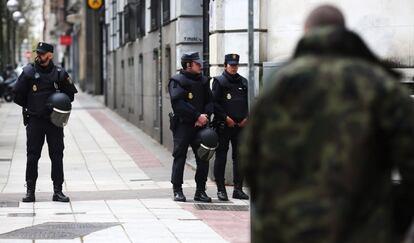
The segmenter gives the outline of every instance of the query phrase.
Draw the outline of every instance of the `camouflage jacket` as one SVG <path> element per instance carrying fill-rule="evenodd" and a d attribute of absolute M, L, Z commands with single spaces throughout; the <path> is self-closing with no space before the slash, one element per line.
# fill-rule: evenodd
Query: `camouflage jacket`
<path fill-rule="evenodd" d="M 383 67 L 358 36 L 347 30 L 322 29 L 308 34 L 299 43 L 292 61 L 272 78 L 273 86 L 259 98 L 252 112 L 241 143 L 240 154 L 241 168 L 252 194 L 252 242 L 267 243 L 329 243 L 381 243 L 398 242 L 404 229 L 397 229 L 396 221 L 404 219 L 396 218 L 394 188 L 391 178 L 392 169 L 398 168 L 401 175 L 400 194 L 412 201 L 414 192 L 414 105 L 408 92 L 402 88 L 395 73 Z"/>

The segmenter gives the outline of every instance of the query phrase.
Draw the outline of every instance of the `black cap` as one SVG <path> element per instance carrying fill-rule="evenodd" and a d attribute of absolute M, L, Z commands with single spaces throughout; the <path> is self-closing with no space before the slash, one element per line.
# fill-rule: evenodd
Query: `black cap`
<path fill-rule="evenodd" d="M 225 63 L 227 64 L 234 65 L 238 65 L 239 63 L 239 55 L 237 54 L 228 54 L 226 55 L 225 56 Z"/>
<path fill-rule="evenodd" d="M 43 42 L 39 42 L 35 51 L 40 53 L 44 53 L 49 52 L 53 53 L 54 49 L 53 45 Z"/>
<path fill-rule="evenodd" d="M 203 61 L 200 59 L 199 54 L 198 52 L 195 52 L 191 53 L 186 53 L 182 55 L 181 60 L 183 62 L 188 62 L 190 61 L 198 63 L 201 65 L 203 64 Z"/>

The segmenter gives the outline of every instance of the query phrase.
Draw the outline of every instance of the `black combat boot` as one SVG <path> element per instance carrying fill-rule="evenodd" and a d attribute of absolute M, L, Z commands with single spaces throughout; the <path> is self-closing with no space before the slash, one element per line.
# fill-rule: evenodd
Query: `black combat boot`
<path fill-rule="evenodd" d="M 234 185 L 233 198 L 235 199 L 248 200 L 249 198 L 249 196 L 243 192 L 242 188 L 242 184 L 240 183 L 238 183 Z"/>
<path fill-rule="evenodd" d="M 173 184 L 174 200 L 175 201 L 182 202 L 186 202 L 186 198 L 183 193 L 182 188 L 182 186 L 180 185 L 175 184 L 174 186 Z"/>
<path fill-rule="evenodd" d="M 53 201 L 64 202 L 68 202 L 70 201 L 69 197 L 65 196 L 62 191 L 62 185 L 60 184 L 54 184 L 54 188 Z"/>
<path fill-rule="evenodd" d="M 205 185 L 201 186 L 197 185 L 197 188 L 194 197 L 194 201 L 205 202 L 212 202 L 212 199 L 206 194 L 205 189 Z"/>
<path fill-rule="evenodd" d="M 32 181 L 27 181 L 26 183 L 27 191 L 26 196 L 22 198 L 22 202 L 35 202 L 35 192 L 36 182 Z"/>
<path fill-rule="evenodd" d="M 228 198 L 225 186 L 226 185 L 222 182 L 216 182 L 217 186 L 217 191 L 218 189 L 217 195 L 219 200 L 222 201 L 228 201 Z"/>

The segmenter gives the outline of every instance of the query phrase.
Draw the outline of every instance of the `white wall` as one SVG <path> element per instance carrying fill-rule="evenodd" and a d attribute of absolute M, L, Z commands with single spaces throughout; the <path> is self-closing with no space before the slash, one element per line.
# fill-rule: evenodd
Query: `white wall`
<path fill-rule="evenodd" d="M 176 6 L 177 16 L 175 35 L 176 48 L 175 50 L 176 54 L 175 65 L 177 69 L 181 69 L 181 56 L 185 53 L 198 52 L 202 58 L 203 52 L 202 46 L 203 40 L 202 3 L 202 0 L 176 0 Z"/>
<path fill-rule="evenodd" d="M 248 0 L 216 0 L 210 2 L 210 66 L 210 75 L 215 76 L 223 73 L 224 55 L 231 53 L 236 53 L 240 55 L 240 64 L 239 73 L 246 78 L 248 77 L 248 67 L 247 69 L 248 57 Z M 256 30 L 254 34 L 254 63 L 259 64 L 266 60 L 265 52 L 266 46 L 266 18 L 263 18 L 263 11 L 267 3 L 261 0 L 256 0 L 254 3 L 254 29 Z M 259 82 L 260 66 L 255 66 L 255 93 L 258 94 Z M 256 31 L 259 29 L 264 31 Z"/>
<path fill-rule="evenodd" d="M 338 7 L 343 11 L 347 21 L 347 26 L 351 29 L 359 33 L 372 49 L 382 58 L 391 58 L 407 65 L 414 65 L 414 0 L 408 0 L 331 0 L 267 0 L 269 5 L 267 14 L 268 16 L 268 60 L 275 61 L 290 56 L 299 38 L 302 34 L 302 27 L 307 14 L 314 8 L 320 4 L 325 3 L 330 3 Z"/>

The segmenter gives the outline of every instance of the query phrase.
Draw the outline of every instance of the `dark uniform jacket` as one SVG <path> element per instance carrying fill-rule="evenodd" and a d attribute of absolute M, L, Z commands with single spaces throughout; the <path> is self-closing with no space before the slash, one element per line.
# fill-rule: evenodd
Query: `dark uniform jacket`
<path fill-rule="evenodd" d="M 241 169 L 252 192 L 252 203 L 255 209 L 252 221 L 252 242 L 261 243 L 275 242 L 282 243 L 340 243 L 399 243 L 412 219 L 414 190 L 414 104 L 409 92 L 402 87 L 395 73 L 387 69 L 380 63 L 356 34 L 347 30 L 326 28 L 308 33 L 299 43 L 292 62 L 271 78 L 274 83 L 258 100 L 250 116 L 240 148 Z M 391 177 L 393 169 L 398 169 L 401 175 L 401 183 L 397 185 L 392 183 Z M 403 204 L 412 206 L 400 208 Z"/>
<path fill-rule="evenodd" d="M 43 67 L 37 64 L 29 64 L 24 67 L 22 73 L 19 77 L 13 89 L 15 96 L 15 103 L 27 109 L 30 115 L 43 116 L 48 113 L 46 102 L 50 95 L 59 90 L 69 96 L 70 100 L 74 101 L 74 94 L 78 92 L 66 71 L 62 68 L 54 65 L 51 61 L 47 67 Z"/>
<path fill-rule="evenodd" d="M 194 124 L 202 113 L 210 116 L 213 112 L 214 105 L 210 88 L 209 78 L 200 74 L 198 75 L 181 70 L 178 74 L 174 75 L 170 80 L 169 85 L 169 91 L 171 99 L 172 108 L 175 115 L 179 118 L 180 122 Z"/>
<path fill-rule="evenodd" d="M 228 115 L 232 119 L 237 123 L 239 123 L 248 116 L 248 103 L 247 84 L 247 80 L 239 74 L 231 75 L 225 71 L 224 71 L 222 75 L 214 78 L 212 89 L 213 96 L 214 100 L 214 110 L 215 118 L 223 122 Z"/>

